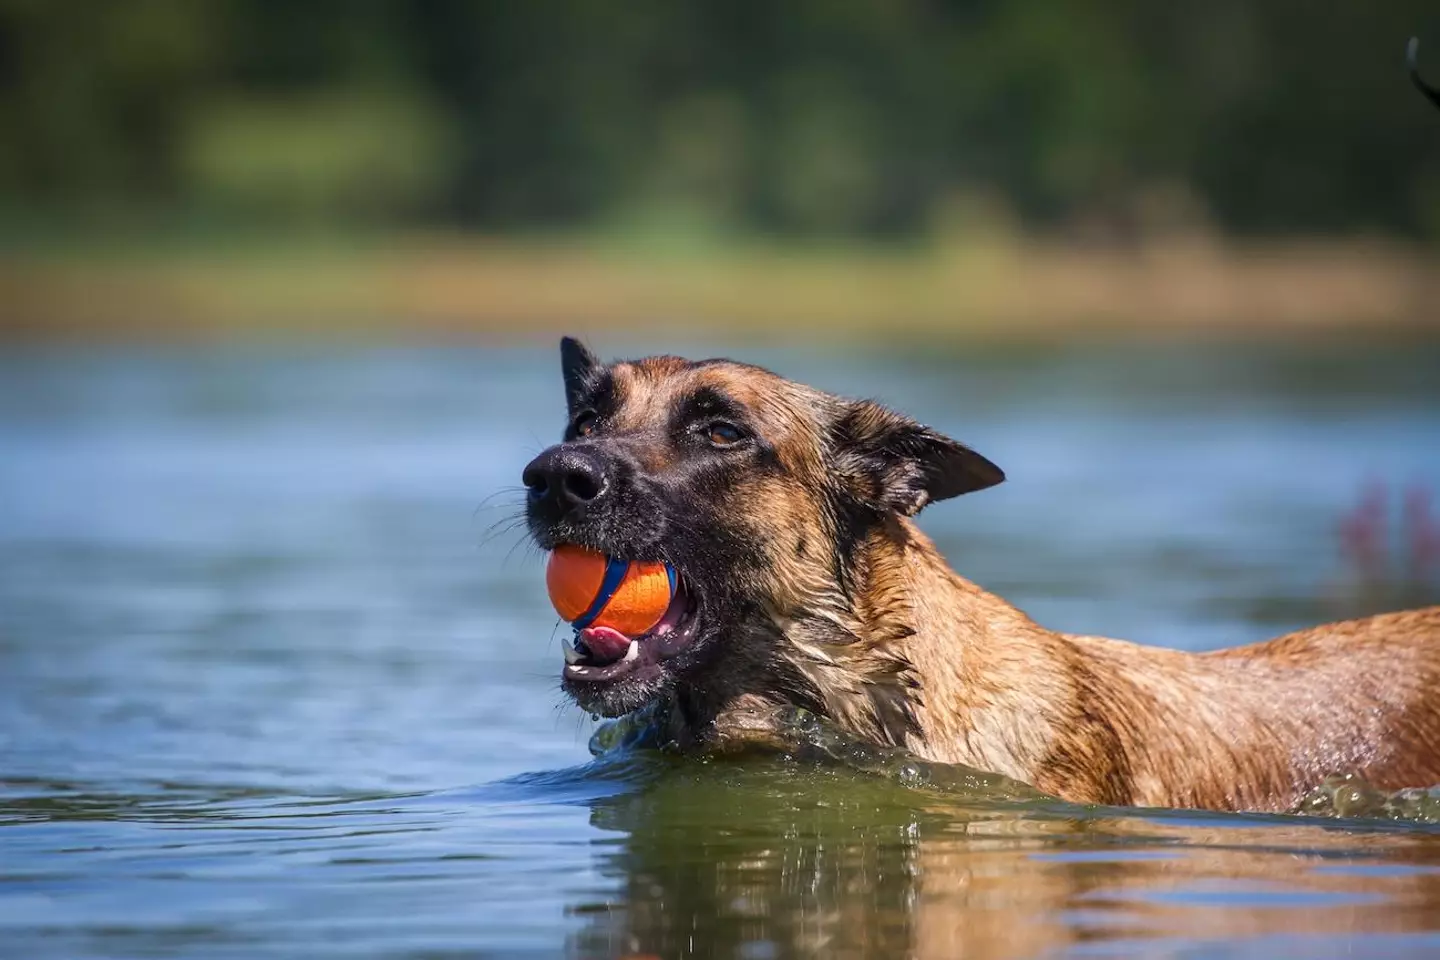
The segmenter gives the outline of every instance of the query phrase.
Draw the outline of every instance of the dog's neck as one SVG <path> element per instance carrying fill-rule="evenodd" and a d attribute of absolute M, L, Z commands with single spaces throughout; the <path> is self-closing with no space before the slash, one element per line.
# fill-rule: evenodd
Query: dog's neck
<path fill-rule="evenodd" d="M 784 707 L 801 706 L 823 715 L 856 738 L 922 750 L 926 742 L 975 743 L 978 749 L 953 756 L 953 760 L 1019 776 L 1037 760 L 1038 743 L 1021 731 L 1036 729 L 1030 716 L 1043 712 L 1043 704 L 1013 700 L 1027 678 L 1010 675 L 1058 639 L 1013 607 L 954 573 L 911 520 L 894 516 L 875 526 L 856 548 L 843 578 L 849 590 L 815 595 L 776 618 L 772 636 L 731 639 L 721 682 L 678 692 L 670 712 L 677 739 L 764 740 L 765 717 Z M 952 709 L 928 712 L 926 702 L 947 703 Z"/>
<path fill-rule="evenodd" d="M 1075 659 L 1069 640 L 1035 623 L 1023 611 L 954 572 L 928 538 L 910 521 L 904 520 L 902 537 L 894 538 L 876 563 L 902 566 L 907 621 L 913 633 L 891 644 L 894 654 L 911 665 L 917 681 L 911 694 L 916 722 L 903 744 L 924 755 L 998 772 L 1032 782 L 1053 748 L 1055 719 L 1072 713 L 1075 691 L 1064 681 L 1074 673 L 1057 669 L 1058 664 Z"/>
<path fill-rule="evenodd" d="M 879 727 L 886 739 L 934 755 L 934 743 L 973 744 L 973 749 L 960 749 L 950 759 L 1018 776 L 1039 760 L 1040 745 L 1027 731 L 1035 730 L 1036 718 L 1052 712 L 1051 705 L 1035 695 L 1033 664 L 1063 654 L 1064 641 L 1028 618 L 1023 612 L 954 572 L 930 540 L 910 519 L 896 518 L 878 528 L 867 543 L 862 582 L 857 585 L 854 609 L 860 623 L 861 644 L 846 649 L 862 655 L 844 663 L 873 703 L 902 702 L 906 722 L 903 734 L 880 711 L 873 717 L 835 717 L 863 734 L 868 723 Z M 892 672 L 876 674 L 875 662 L 895 664 Z M 1032 695 L 1022 700 L 1017 691 L 1029 689 Z M 946 705 L 943 710 L 927 710 L 931 703 Z"/>

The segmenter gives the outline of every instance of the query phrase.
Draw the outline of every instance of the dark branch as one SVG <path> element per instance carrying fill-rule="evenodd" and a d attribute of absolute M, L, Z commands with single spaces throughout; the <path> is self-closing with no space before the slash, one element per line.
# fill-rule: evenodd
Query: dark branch
<path fill-rule="evenodd" d="M 1418 37 L 1412 37 L 1407 46 L 1407 63 L 1409 75 L 1416 88 L 1439 109 L 1440 107 L 1440 90 L 1427 84 L 1420 76 L 1418 61 Z"/>

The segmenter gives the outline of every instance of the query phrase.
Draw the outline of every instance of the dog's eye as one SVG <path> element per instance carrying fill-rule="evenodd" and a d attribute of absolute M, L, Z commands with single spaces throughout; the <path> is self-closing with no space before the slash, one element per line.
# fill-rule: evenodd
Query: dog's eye
<path fill-rule="evenodd" d="M 745 438 L 744 432 L 735 425 L 721 421 L 709 423 L 705 428 L 705 436 L 713 445 L 722 447 L 734 445 Z"/>
<path fill-rule="evenodd" d="M 593 432 L 596 420 L 596 414 L 592 411 L 587 411 L 574 418 L 571 429 L 575 436 L 580 437 L 588 436 Z"/>

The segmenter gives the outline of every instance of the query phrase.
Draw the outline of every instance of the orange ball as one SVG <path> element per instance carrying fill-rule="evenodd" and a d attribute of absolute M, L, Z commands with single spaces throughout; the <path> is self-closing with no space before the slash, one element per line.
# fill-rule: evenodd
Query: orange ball
<path fill-rule="evenodd" d="M 591 626 L 607 626 L 629 636 L 643 634 L 659 622 L 670 605 L 674 592 L 674 572 L 663 562 L 625 562 L 573 545 L 557 547 L 551 554 L 546 571 L 546 585 L 552 603 L 560 616 L 580 629 Z"/>

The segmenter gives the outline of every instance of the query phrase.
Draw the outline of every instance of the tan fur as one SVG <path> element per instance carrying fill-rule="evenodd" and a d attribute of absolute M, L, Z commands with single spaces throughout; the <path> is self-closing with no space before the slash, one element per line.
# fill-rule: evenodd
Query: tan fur
<path fill-rule="evenodd" d="M 901 418 L 875 405 L 848 402 L 753 367 L 719 361 L 696 364 L 665 356 L 612 366 L 619 402 L 611 427 L 655 471 L 667 471 L 678 454 L 661 440 L 665 412 L 699 389 L 716 390 L 743 404 L 780 463 L 776 470 L 747 472 L 730 483 L 718 507 L 767 557 L 765 581 L 754 586 L 776 640 L 753 640 L 739 627 L 702 682 L 687 684 L 672 706 L 671 726 L 691 741 L 726 750 L 747 743 L 774 746 L 773 710 L 802 701 L 860 740 L 897 744 L 929 760 L 963 764 L 1016 778 L 1067 800 L 1111 804 L 1284 811 L 1328 774 L 1356 771 L 1384 790 L 1440 784 L 1440 607 L 1327 625 L 1251 646 L 1202 655 L 1047 630 L 1010 604 L 955 574 L 909 516 L 931 499 L 924 490 L 848 542 L 853 530 L 824 492 L 839 486 L 859 497 L 882 498 L 885 483 L 915 478 L 914 465 L 902 462 L 888 474 L 862 470 L 830 427 L 843 412 L 851 434 L 865 435 Z M 835 558 L 842 542 L 850 552 L 843 564 Z"/>
<path fill-rule="evenodd" d="M 1006 602 L 953 574 L 911 521 L 903 521 L 904 536 L 879 548 L 908 571 L 915 634 L 888 647 L 911 663 L 924 691 L 920 733 L 906 744 L 923 757 L 1004 773 L 1066 799 L 1115 804 L 1256 810 L 1293 810 L 1302 794 L 1330 773 L 1357 771 L 1383 790 L 1440 783 L 1440 607 L 1323 626 L 1246 647 L 1199 655 L 1105 638 L 1058 634 L 1038 626 Z"/>

